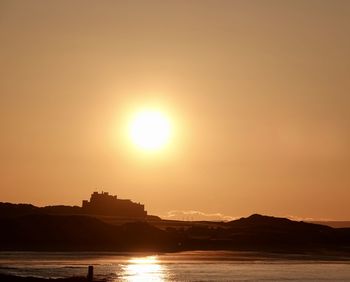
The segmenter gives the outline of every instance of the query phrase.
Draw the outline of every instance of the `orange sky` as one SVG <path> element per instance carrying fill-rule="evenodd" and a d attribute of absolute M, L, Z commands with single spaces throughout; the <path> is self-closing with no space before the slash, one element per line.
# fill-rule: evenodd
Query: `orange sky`
<path fill-rule="evenodd" d="M 0 0 L 0 201 L 33 203 L 37 205 L 60 204 L 78 204 L 96 189 L 103 189 L 119 196 L 144 203 L 149 212 L 162 215 L 171 210 L 191 210 L 235 216 L 245 216 L 255 212 L 274 215 L 321 219 L 350 219 L 348 203 L 350 196 L 350 1 L 323 0 L 297 1 L 86 1 L 6 1 Z M 156 105 L 170 116 L 176 129 L 171 144 L 163 151 L 153 154 L 139 154 L 122 133 L 129 115 L 140 107 Z"/>

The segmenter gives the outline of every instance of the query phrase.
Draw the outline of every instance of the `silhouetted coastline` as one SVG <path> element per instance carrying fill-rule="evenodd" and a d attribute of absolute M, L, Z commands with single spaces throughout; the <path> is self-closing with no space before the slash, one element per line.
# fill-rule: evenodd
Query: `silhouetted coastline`
<path fill-rule="evenodd" d="M 279 218 L 255 214 L 251 216 L 228 222 L 184 222 L 184 226 L 180 225 L 181 221 L 177 221 L 178 227 L 166 227 L 160 228 L 151 221 L 130 219 L 130 221 L 119 224 L 106 223 L 95 217 L 83 215 L 63 215 L 39 213 L 34 206 L 22 205 L 10 206 L 10 213 L 4 212 L 10 204 L 0 204 L 0 224 L 2 232 L 0 234 L 0 251 L 123 251 L 172 252 L 192 250 L 230 250 L 269 251 L 285 253 L 325 252 L 350 256 L 350 228 L 334 228 L 322 225 L 295 221 L 284 218 Z"/>
<path fill-rule="evenodd" d="M 0 215 L 15 216 L 33 214 L 47 214 L 70 215 L 88 215 L 111 216 L 125 217 L 129 218 L 142 219 L 147 218 L 147 212 L 142 204 L 133 202 L 129 199 L 120 199 L 115 195 L 111 195 L 107 192 L 100 192 L 102 193 L 95 192 L 91 193 L 90 200 L 82 200 L 82 206 L 71 206 L 59 205 L 39 207 L 29 204 L 0 203 Z"/>

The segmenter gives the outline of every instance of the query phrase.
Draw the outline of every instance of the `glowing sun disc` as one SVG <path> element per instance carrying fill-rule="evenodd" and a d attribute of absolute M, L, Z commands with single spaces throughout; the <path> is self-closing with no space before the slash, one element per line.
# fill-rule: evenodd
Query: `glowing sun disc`
<path fill-rule="evenodd" d="M 166 116 L 160 112 L 156 111 L 144 111 L 138 113 L 131 122 L 130 131 L 132 142 L 137 146 L 143 149 L 148 150 L 154 150 L 159 149 L 166 145 L 169 139 L 171 131 L 170 123 Z"/>

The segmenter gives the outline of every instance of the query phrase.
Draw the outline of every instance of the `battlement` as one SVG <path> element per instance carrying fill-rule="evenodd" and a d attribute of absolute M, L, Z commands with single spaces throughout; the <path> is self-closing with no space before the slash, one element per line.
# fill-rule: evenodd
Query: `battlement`
<path fill-rule="evenodd" d="M 111 195 L 107 192 L 103 192 L 101 193 L 95 192 L 91 194 L 90 201 L 86 200 L 82 200 L 82 206 L 83 212 L 87 214 L 104 215 L 114 216 L 137 217 L 146 217 L 147 213 L 145 210 L 143 205 L 139 203 L 135 203 L 128 199 L 118 199 L 117 196 Z"/>

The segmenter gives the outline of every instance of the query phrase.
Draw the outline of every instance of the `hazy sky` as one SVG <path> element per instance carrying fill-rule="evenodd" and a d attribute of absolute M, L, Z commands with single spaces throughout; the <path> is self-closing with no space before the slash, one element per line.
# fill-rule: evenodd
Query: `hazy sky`
<path fill-rule="evenodd" d="M 59 204 L 81 204 L 96 188 L 144 203 L 150 213 L 162 215 L 171 210 L 196 210 L 205 213 L 219 212 L 225 215 L 246 216 L 252 213 L 322 219 L 350 219 L 350 1 L 323 0 L 257 1 L 180 1 L 4 1 L 0 1 L 0 201 L 33 203 L 38 205 Z M 130 114 L 139 108 L 156 106 L 169 116 L 174 126 L 173 140 L 163 152 L 141 154 L 130 143 L 124 132 Z"/>

